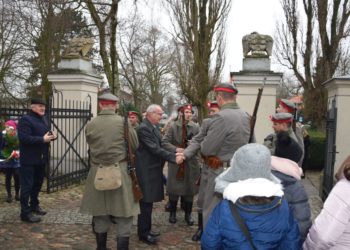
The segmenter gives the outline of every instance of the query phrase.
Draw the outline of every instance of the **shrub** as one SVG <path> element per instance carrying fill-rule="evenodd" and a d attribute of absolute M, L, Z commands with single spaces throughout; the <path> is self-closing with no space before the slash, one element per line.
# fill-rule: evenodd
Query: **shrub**
<path fill-rule="evenodd" d="M 310 137 L 310 142 L 311 142 L 309 150 L 309 157 L 307 167 L 307 169 L 322 170 L 324 166 L 326 153 L 325 151 L 326 149 L 326 136 L 324 132 L 322 132 L 314 130 L 310 130 L 309 132 L 308 130 Z"/>

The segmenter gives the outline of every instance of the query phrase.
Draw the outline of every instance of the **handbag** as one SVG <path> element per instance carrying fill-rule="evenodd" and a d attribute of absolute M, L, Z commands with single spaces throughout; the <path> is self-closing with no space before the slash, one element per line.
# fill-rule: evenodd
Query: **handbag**
<path fill-rule="evenodd" d="M 236 205 L 232 202 L 228 203 L 230 204 L 231 211 L 236 221 L 243 233 L 245 235 L 249 242 L 253 250 L 257 250 L 257 249 L 254 244 L 252 240 L 252 238 L 247 227 L 245 223 L 241 217 L 237 209 Z"/>
<path fill-rule="evenodd" d="M 117 163 L 110 165 L 104 165 L 100 164 L 97 168 L 96 176 L 95 177 L 94 181 L 94 185 L 96 189 L 101 191 L 108 190 L 114 190 L 119 188 L 122 184 L 121 174 L 121 170 L 119 165 L 120 164 Z"/>

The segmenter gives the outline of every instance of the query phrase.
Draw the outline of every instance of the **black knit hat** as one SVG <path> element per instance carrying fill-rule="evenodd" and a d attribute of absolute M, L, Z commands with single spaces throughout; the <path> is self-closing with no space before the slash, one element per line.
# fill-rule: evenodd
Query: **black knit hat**
<path fill-rule="evenodd" d="M 298 143 L 293 139 L 292 139 L 288 133 L 289 132 L 280 132 L 278 133 L 277 134 L 277 141 L 275 151 L 275 156 L 289 159 L 295 162 L 299 162 L 302 156 L 302 150 Z"/>

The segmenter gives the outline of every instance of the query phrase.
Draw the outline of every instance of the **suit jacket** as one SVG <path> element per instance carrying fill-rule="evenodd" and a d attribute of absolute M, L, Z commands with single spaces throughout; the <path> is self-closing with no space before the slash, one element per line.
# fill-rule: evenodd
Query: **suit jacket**
<path fill-rule="evenodd" d="M 27 165 L 43 165 L 47 163 L 48 159 L 48 155 L 49 143 L 44 143 L 43 137 L 49 130 L 48 124 L 45 117 L 42 117 L 35 113 L 30 110 L 29 114 L 25 115 L 19 120 L 18 129 L 18 134 L 20 145 L 20 163 Z"/>
<path fill-rule="evenodd" d="M 140 185 L 141 189 L 143 193 L 143 202 L 156 202 L 160 201 L 164 199 L 163 172 L 162 173 L 164 161 L 168 161 L 174 163 L 176 162 L 176 158 L 175 153 L 170 152 L 162 148 L 161 140 L 161 136 L 158 128 L 152 125 L 146 118 L 140 125 L 137 131 L 139 142 L 139 146 L 136 152 L 136 172 Z"/>

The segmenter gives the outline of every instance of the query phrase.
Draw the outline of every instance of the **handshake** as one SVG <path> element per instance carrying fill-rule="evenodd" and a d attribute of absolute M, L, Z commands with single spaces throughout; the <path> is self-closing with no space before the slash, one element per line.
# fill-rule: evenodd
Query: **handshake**
<path fill-rule="evenodd" d="M 176 151 L 176 163 L 179 164 L 177 165 L 182 164 L 185 159 L 184 153 L 183 155 L 184 149 L 182 148 L 177 148 Z"/>

